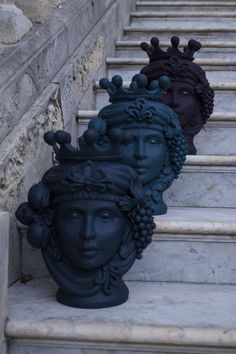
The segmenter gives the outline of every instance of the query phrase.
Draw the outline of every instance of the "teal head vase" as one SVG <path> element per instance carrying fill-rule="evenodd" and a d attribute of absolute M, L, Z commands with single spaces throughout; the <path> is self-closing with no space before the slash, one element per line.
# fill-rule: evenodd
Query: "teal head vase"
<path fill-rule="evenodd" d="M 32 186 L 28 194 L 28 201 L 19 206 L 16 213 L 16 217 L 21 223 L 28 225 L 27 236 L 28 241 L 33 247 L 41 248 L 43 256 L 50 274 L 59 286 L 56 299 L 61 303 L 69 306 L 81 308 L 100 308 L 118 305 L 127 300 L 129 291 L 122 277 L 130 268 L 136 259 L 140 259 L 144 248 L 151 242 L 154 226 L 152 212 L 145 199 L 142 187 L 135 171 L 130 167 L 121 163 L 119 153 L 119 146 L 125 142 L 114 133 L 115 145 L 110 142 L 105 148 L 96 143 L 99 137 L 96 131 L 90 129 L 85 135 L 81 144 L 81 149 L 74 148 L 70 143 L 71 138 L 69 134 L 63 131 L 45 133 L 45 141 L 53 147 L 58 163 L 46 172 L 40 182 Z"/>
<path fill-rule="evenodd" d="M 155 80 L 148 85 L 148 78 L 144 75 L 140 74 L 135 76 L 128 88 L 123 87 L 122 78 L 118 75 L 113 77 L 111 81 L 105 78 L 100 80 L 100 86 L 108 91 L 111 104 L 105 107 L 99 112 L 98 117 L 90 121 L 89 127 L 94 129 L 101 133 L 112 136 L 113 133 L 120 129 L 125 136 L 129 136 L 130 142 L 124 146 L 122 152 L 122 161 L 132 167 L 138 174 L 144 188 L 145 194 L 149 200 L 154 214 L 158 215 L 166 213 L 167 207 L 163 199 L 163 192 L 171 185 L 173 181 L 179 174 L 186 156 L 187 148 L 185 137 L 184 137 L 177 117 L 173 110 L 166 105 L 162 104 L 160 100 L 164 92 L 168 89 L 170 82 L 167 77 L 162 77 L 159 81 Z"/>

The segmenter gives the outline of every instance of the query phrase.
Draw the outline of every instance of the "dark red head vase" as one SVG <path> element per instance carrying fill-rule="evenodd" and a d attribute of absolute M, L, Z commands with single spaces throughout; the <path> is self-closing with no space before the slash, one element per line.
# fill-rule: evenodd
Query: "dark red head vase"
<path fill-rule="evenodd" d="M 82 308 L 98 308 L 119 305 L 128 299 L 128 289 L 122 278 L 132 265 L 136 258 L 140 260 L 143 249 L 150 243 L 154 227 L 152 213 L 143 195 L 143 191 L 137 175 L 132 168 L 120 162 L 119 149 L 123 139 L 119 134 L 114 137 L 115 145 L 108 141 L 104 144 L 98 144 L 99 137 L 96 131 L 88 129 L 80 143 L 80 149 L 75 148 L 70 144 L 71 138 L 67 132 L 59 131 L 55 133 L 49 132 L 45 134 L 45 141 L 52 146 L 57 158 L 58 164 L 47 171 L 40 182 L 32 186 L 28 194 L 28 201 L 19 206 L 16 213 L 16 217 L 21 223 L 28 225 L 27 236 L 28 241 L 33 247 L 41 248 L 43 256 L 50 274 L 60 287 L 57 293 L 57 300 L 66 305 Z"/>
<path fill-rule="evenodd" d="M 193 39 L 189 40 L 188 45 L 183 48 L 183 51 L 179 50 L 179 37 L 176 36 L 171 38 L 171 46 L 165 51 L 160 48 L 159 39 L 155 37 L 152 38 L 150 44 L 143 42 L 140 46 L 147 54 L 149 58 L 149 65 L 145 66 L 140 72 L 148 76 L 149 81 L 160 78 L 162 75 L 166 75 L 171 79 L 171 83 L 170 87 L 163 98 L 163 102 L 172 108 L 177 114 L 184 133 L 188 140 L 188 153 L 193 155 L 197 153 L 196 147 L 194 146 L 193 139 L 196 134 L 200 131 L 213 111 L 214 101 L 214 91 L 210 86 L 204 71 L 200 66 L 193 62 L 194 58 L 194 53 L 201 49 L 201 43 Z"/>

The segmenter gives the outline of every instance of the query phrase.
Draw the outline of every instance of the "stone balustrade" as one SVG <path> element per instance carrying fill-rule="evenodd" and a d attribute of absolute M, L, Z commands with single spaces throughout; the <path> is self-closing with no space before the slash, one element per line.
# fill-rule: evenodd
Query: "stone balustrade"
<path fill-rule="evenodd" d="M 7 289 L 8 275 L 8 252 L 9 230 L 9 226 L 8 213 L 4 212 L 0 212 L 0 354 L 6 354 L 6 345 L 4 335 L 5 330 L 6 312 Z"/>

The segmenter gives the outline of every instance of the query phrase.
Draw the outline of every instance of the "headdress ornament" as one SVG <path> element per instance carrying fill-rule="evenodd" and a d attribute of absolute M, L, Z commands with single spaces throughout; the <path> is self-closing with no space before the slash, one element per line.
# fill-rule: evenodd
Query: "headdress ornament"
<path fill-rule="evenodd" d="M 132 127 L 136 127 L 141 128 L 147 126 L 152 129 L 161 129 L 171 124 L 171 120 L 175 120 L 178 126 L 178 120 L 174 112 L 167 106 L 161 103 L 161 98 L 164 93 L 170 86 L 170 81 L 167 76 L 163 76 L 158 80 L 153 80 L 148 85 L 148 77 L 143 74 L 138 74 L 133 77 L 129 88 L 122 87 L 122 78 L 117 75 L 110 80 L 106 78 L 101 79 L 100 82 L 101 87 L 107 90 L 110 97 L 111 105 L 106 106 L 99 112 L 98 117 L 101 121 L 105 121 L 107 126 L 108 130 L 118 127 L 123 129 L 123 133 L 128 134 L 124 129 Z M 101 128 L 97 126 L 97 117 L 89 123 L 98 131 L 101 132 Z"/>
<path fill-rule="evenodd" d="M 129 88 L 122 87 L 123 81 L 121 76 L 117 75 L 114 76 L 111 81 L 107 78 L 102 78 L 99 82 L 101 88 L 106 89 L 110 97 L 110 102 L 114 103 L 118 101 L 127 101 L 132 100 L 136 98 L 146 98 L 155 100 L 159 100 L 163 95 L 166 90 L 170 87 L 170 82 L 169 77 L 163 76 L 158 80 L 153 80 L 148 86 L 148 79 L 146 75 L 142 74 L 138 74 L 133 77 Z"/>
<path fill-rule="evenodd" d="M 151 38 L 151 42 L 150 40 L 151 45 L 146 42 L 142 42 L 140 45 L 141 49 L 146 52 L 149 58 L 149 62 L 151 63 L 159 60 L 168 59 L 172 57 L 176 57 L 190 61 L 194 61 L 194 53 L 200 50 L 201 46 L 201 43 L 193 39 L 189 40 L 188 45 L 183 48 L 183 52 L 179 50 L 178 46 L 180 41 L 179 37 L 175 36 L 174 35 L 171 39 L 171 45 L 173 46 L 168 47 L 167 51 L 162 50 L 160 47 L 159 43 L 159 39 L 156 37 Z"/>
<path fill-rule="evenodd" d="M 112 160 L 112 161 L 120 159 L 120 154 L 121 144 L 126 144 L 130 142 L 130 137 L 128 133 L 124 133 L 119 129 L 114 129 L 109 132 L 109 139 L 104 143 L 100 144 L 100 134 L 105 134 L 106 130 L 106 121 L 102 120 L 99 120 L 100 124 L 100 132 L 98 133 L 95 129 L 88 127 L 83 136 L 79 140 L 79 145 L 80 149 L 75 148 L 71 144 L 71 136 L 68 132 L 60 130 L 56 132 L 50 131 L 44 134 L 44 139 L 47 144 L 52 146 L 56 156 L 56 160 L 62 165 L 66 163 L 76 163 L 89 160 L 92 161 L 103 161 Z"/>
<path fill-rule="evenodd" d="M 46 172 L 42 180 L 44 184 L 48 186 L 53 197 L 53 202 L 69 199 L 89 199 L 98 198 L 97 193 L 102 193 L 102 199 L 112 198 L 116 195 L 126 195 L 130 190 L 131 179 L 136 186 L 140 187 L 137 176 L 133 170 L 128 166 L 120 164 L 120 149 L 124 139 L 124 135 L 120 129 L 112 129 L 106 141 L 99 145 L 99 133 L 90 127 L 80 140 L 80 149 L 75 148 L 70 144 L 71 138 L 70 134 L 64 131 L 48 132 L 44 134 L 44 140 L 50 145 L 52 145 L 59 165 L 54 167 Z M 109 164 L 101 162 L 111 160 Z M 129 140 L 125 136 L 125 143 Z"/>

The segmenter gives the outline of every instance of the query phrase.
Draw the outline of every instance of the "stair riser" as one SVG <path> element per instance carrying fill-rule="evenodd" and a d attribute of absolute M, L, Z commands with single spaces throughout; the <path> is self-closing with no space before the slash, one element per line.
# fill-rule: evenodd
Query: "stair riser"
<path fill-rule="evenodd" d="M 195 207 L 235 207 L 236 193 L 236 168 L 231 169 L 227 166 L 223 167 L 185 166 L 182 171 L 178 179 L 174 181 L 170 188 L 164 193 L 164 200 L 168 206 Z"/>
<path fill-rule="evenodd" d="M 235 142 L 236 132 L 236 124 L 224 124 L 215 122 L 214 125 L 211 123 L 206 124 L 199 134 L 195 137 L 194 142 L 199 154 L 202 155 L 223 155 L 232 154 L 236 155 L 236 146 Z M 87 119 L 80 119 L 78 122 L 78 136 L 81 136 L 87 128 L 89 120 Z"/>
<path fill-rule="evenodd" d="M 158 29 L 150 31 L 124 31 L 124 40 L 134 40 L 145 41 L 154 36 L 158 36 L 162 41 L 167 41 L 173 36 L 179 36 L 182 41 L 187 41 L 193 38 L 200 41 L 231 41 L 235 40 L 235 32 L 224 32 L 226 31 L 219 32 L 213 31 L 215 32 L 209 32 L 207 31 L 203 32 L 199 32 L 196 30 L 190 29 L 185 31 L 181 31 L 173 29 L 171 31 L 167 26 L 166 30 L 162 31 L 158 30 Z"/>
<path fill-rule="evenodd" d="M 189 29 L 198 29 L 207 27 L 217 29 L 217 27 L 226 26 L 234 26 L 235 22 L 236 14 L 235 12 L 235 18 L 231 17 L 226 18 L 218 17 L 205 17 L 199 18 L 191 17 L 193 18 L 187 17 L 178 17 L 180 18 L 174 17 L 170 18 L 166 17 L 155 17 L 157 16 L 140 18 L 136 17 L 131 18 L 131 25 L 136 26 L 140 26 L 146 28 L 158 27 L 161 28 L 168 26 L 168 30 L 177 27 Z"/>
<path fill-rule="evenodd" d="M 214 111 L 217 112 L 234 112 L 235 110 L 236 100 L 235 102 L 236 95 L 236 91 L 216 90 L 215 92 Z M 106 91 L 98 89 L 97 91 L 96 98 L 96 107 L 93 108 L 99 110 L 108 104 L 110 104 L 108 97 L 108 93 Z"/>
<path fill-rule="evenodd" d="M 203 49 L 198 52 L 195 56 L 202 59 L 211 58 L 231 59 L 234 60 L 235 58 L 236 48 L 220 48 L 222 47 L 214 48 L 208 48 L 204 47 L 204 44 L 201 45 Z M 125 58 L 147 58 L 147 54 L 143 51 L 137 46 L 137 47 L 124 48 L 118 47 L 116 49 L 116 57 Z M 149 38 L 146 38 L 146 41 L 149 41 Z"/>
<path fill-rule="evenodd" d="M 236 240 L 231 239 L 223 235 L 212 236 L 215 240 L 206 241 L 210 235 L 196 235 L 196 239 L 191 235 L 172 234 L 174 235 L 159 234 L 159 241 L 155 235 L 152 243 L 144 252 L 141 261 L 137 260 L 129 272 L 126 274 L 125 279 L 135 281 L 147 281 L 180 282 L 236 284 L 236 260 L 235 256 L 236 248 Z M 27 274 L 32 274 L 34 278 L 44 277 L 49 275 L 43 260 L 40 250 L 34 249 L 30 246 L 25 238 L 23 238 L 23 272 Z M 221 241 L 217 240 L 218 237 Z"/>
<path fill-rule="evenodd" d="M 168 235 L 162 235 L 162 241 L 153 240 L 152 244 L 144 251 L 142 260 L 139 262 L 137 261 L 126 276 L 126 280 L 147 281 L 180 282 L 207 283 L 228 283 L 236 284 L 236 261 L 235 256 L 236 246 L 236 242 L 229 243 L 217 242 L 207 242 L 207 237 L 202 235 L 199 238 L 205 239 L 204 242 L 198 241 L 191 241 L 191 234 L 188 241 L 178 240 L 175 234 L 168 242 Z M 185 234 L 185 239 L 187 238 Z"/>
<path fill-rule="evenodd" d="M 97 342 L 74 342 L 61 341 L 29 340 L 11 340 L 9 343 L 8 354 L 76 354 L 132 354 L 136 353 L 147 354 L 151 353 L 160 354 L 231 354 L 235 354 L 235 350 L 226 348 L 217 348 L 191 347 L 155 345 L 155 346 L 146 344 L 144 345 L 140 344 L 136 345 L 134 344 L 108 343 Z"/>
<path fill-rule="evenodd" d="M 236 81 L 236 66 L 227 66 L 229 67 L 223 66 L 209 66 L 201 65 L 202 68 L 206 71 L 206 75 L 209 82 L 213 85 L 218 82 L 225 83 L 235 83 Z M 135 75 L 140 72 L 141 69 L 145 66 L 141 62 L 140 65 L 110 64 L 108 64 L 108 75 L 110 78 L 113 76 L 118 74 L 121 75 L 124 81 L 130 81 L 134 75 Z"/>
<path fill-rule="evenodd" d="M 222 126 L 206 124 L 200 132 L 194 139 L 194 143 L 197 149 L 199 155 L 236 155 L 236 146 L 235 142 L 236 134 L 236 124 L 222 125 Z"/>

